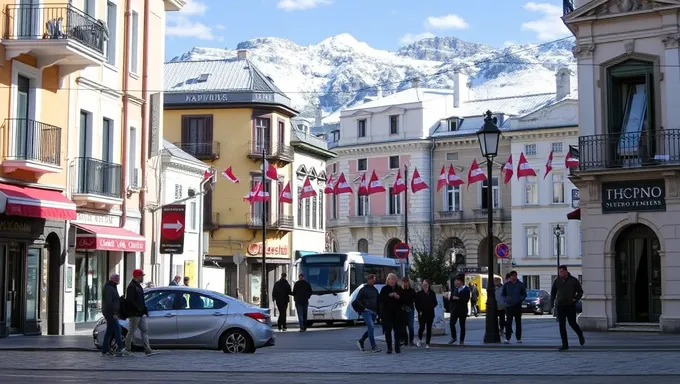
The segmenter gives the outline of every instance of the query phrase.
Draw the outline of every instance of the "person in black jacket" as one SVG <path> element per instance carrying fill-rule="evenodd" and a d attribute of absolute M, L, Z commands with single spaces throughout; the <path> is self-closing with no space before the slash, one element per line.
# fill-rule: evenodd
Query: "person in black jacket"
<path fill-rule="evenodd" d="M 121 300 L 118 291 L 117 286 L 120 282 L 120 276 L 114 273 L 110 276 L 103 289 L 102 306 L 102 314 L 106 321 L 106 330 L 102 347 L 102 355 L 109 355 L 110 339 L 115 338 L 118 350 L 115 354 L 117 356 L 123 356 L 129 354 L 124 348 L 124 344 L 122 338 L 122 331 L 119 322 L 121 307 Z"/>
<path fill-rule="evenodd" d="M 422 290 L 416 294 L 415 303 L 415 307 L 418 314 L 418 320 L 419 324 L 418 337 L 416 344 L 418 348 L 421 344 L 424 330 L 426 330 L 426 349 L 430 348 L 433 321 L 435 316 L 435 309 L 438 305 L 437 299 L 435 293 L 430 288 L 429 280 L 424 280 L 422 284 Z"/>
<path fill-rule="evenodd" d="M 306 331 L 308 309 L 309 299 L 313 293 L 312 290 L 311 284 L 305 280 L 305 276 L 301 273 L 298 280 L 294 285 L 292 292 L 294 299 L 300 328 L 300 332 Z"/>
<path fill-rule="evenodd" d="M 286 320 L 287 310 L 290 299 L 290 295 L 292 294 L 291 286 L 287 280 L 287 273 L 282 273 L 280 279 L 274 285 L 272 293 L 272 297 L 276 304 L 279 314 L 277 324 L 278 322 L 278 331 L 287 331 Z"/>
<path fill-rule="evenodd" d="M 376 278 L 374 274 L 369 274 L 366 283 L 359 291 L 352 306 L 364 320 L 366 324 L 367 329 L 356 343 L 361 352 L 365 351 L 364 344 L 366 339 L 368 339 L 371 345 L 371 351 L 376 353 L 381 351 L 376 344 L 374 336 L 374 328 L 379 306 L 379 293 L 376 287 L 374 286 Z"/>
<path fill-rule="evenodd" d="M 402 277 L 402 291 L 401 295 L 403 314 L 406 326 L 404 329 L 404 345 L 415 346 L 414 340 L 415 336 L 415 306 L 414 304 L 416 296 L 415 290 L 411 286 L 409 277 Z M 407 334 L 409 338 L 406 338 Z"/>
<path fill-rule="evenodd" d="M 458 341 L 458 345 L 464 345 L 464 341 L 466 333 L 466 319 L 468 315 L 468 303 L 470 302 L 471 294 L 470 290 L 464 283 L 465 275 L 458 275 L 455 279 L 455 288 L 450 292 L 451 310 L 450 324 L 451 338 L 449 344 L 453 344 Z M 457 339 L 456 322 L 459 322 L 460 332 L 460 337 L 459 342 Z"/>
<path fill-rule="evenodd" d="M 387 353 L 392 354 L 393 340 L 395 353 L 401 353 L 400 339 L 405 326 L 402 306 L 403 304 L 401 299 L 402 289 L 397 283 L 398 277 L 391 272 L 387 277 L 385 286 L 381 289 L 379 298 L 382 326 L 387 346 Z M 394 340 L 391 334 L 394 333 Z"/>
<path fill-rule="evenodd" d="M 583 295 L 583 290 L 578 279 L 569 273 L 566 264 L 559 266 L 559 277 L 554 280 L 551 290 L 551 300 L 554 305 L 558 320 L 560 333 L 562 344 L 559 350 L 561 351 L 569 349 L 566 325 L 567 321 L 578 337 L 580 345 L 585 345 L 585 340 L 584 335 L 577 322 L 576 303 L 580 300 Z"/>
<path fill-rule="evenodd" d="M 146 355 L 152 355 L 157 352 L 152 350 L 149 343 L 148 330 L 147 324 L 148 310 L 145 304 L 143 288 L 141 284 L 145 275 L 141 269 L 135 269 L 132 274 L 132 279 L 127 288 L 125 300 L 130 329 L 125 338 L 125 347 L 127 351 L 131 351 L 132 342 L 136 331 L 138 328 L 141 334 Z"/>

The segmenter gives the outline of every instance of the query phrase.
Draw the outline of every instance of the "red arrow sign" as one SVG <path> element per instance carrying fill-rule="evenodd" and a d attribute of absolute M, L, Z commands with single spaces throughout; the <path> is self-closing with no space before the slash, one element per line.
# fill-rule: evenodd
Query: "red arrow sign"
<path fill-rule="evenodd" d="M 185 208 L 182 204 L 181 208 L 178 206 L 165 207 L 163 211 L 161 222 L 161 235 L 163 239 L 173 241 L 178 240 L 184 236 L 185 228 Z"/>

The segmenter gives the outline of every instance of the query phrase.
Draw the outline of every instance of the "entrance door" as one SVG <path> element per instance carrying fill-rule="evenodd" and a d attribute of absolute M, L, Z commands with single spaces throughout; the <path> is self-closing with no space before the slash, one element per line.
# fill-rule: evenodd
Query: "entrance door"
<path fill-rule="evenodd" d="M 640 224 L 636 224 L 624 230 L 617 238 L 615 246 L 616 300 L 617 322 L 621 323 L 630 322 L 646 322 L 657 323 L 661 314 L 661 265 L 659 253 L 660 243 L 654 232 L 647 226 Z"/>
<path fill-rule="evenodd" d="M 7 260 L 7 283 L 6 312 L 5 317 L 7 325 L 10 334 L 19 333 L 22 331 L 22 296 L 24 284 L 24 247 L 20 244 L 12 244 L 8 247 Z"/>
<path fill-rule="evenodd" d="M 32 140 L 33 132 L 31 132 L 32 125 L 29 120 L 30 116 L 30 79 L 18 74 L 17 83 L 16 116 L 14 137 L 15 135 L 16 155 L 16 159 L 34 159 Z"/>

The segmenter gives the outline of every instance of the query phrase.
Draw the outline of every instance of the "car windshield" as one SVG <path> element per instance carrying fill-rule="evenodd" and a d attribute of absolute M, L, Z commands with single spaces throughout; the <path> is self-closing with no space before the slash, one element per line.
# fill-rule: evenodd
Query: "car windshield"
<path fill-rule="evenodd" d="M 313 293 L 320 294 L 342 292 L 347 290 L 346 279 L 344 268 L 344 264 L 314 264 L 312 265 L 302 264 L 300 272 L 304 274 L 306 279 L 311 285 Z"/>
<path fill-rule="evenodd" d="M 540 291 L 536 290 L 527 290 L 527 297 L 530 298 L 534 298 L 539 297 Z"/>

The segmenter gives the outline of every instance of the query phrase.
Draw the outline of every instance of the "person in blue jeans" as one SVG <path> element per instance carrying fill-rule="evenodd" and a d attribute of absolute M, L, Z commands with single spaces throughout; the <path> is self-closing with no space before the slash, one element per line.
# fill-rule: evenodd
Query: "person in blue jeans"
<path fill-rule="evenodd" d="M 414 342 L 415 336 L 415 305 L 416 293 L 410 284 L 410 280 L 407 276 L 402 279 L 402 292 L 400 295 L 402 303 L 402 307 L 405 312 L 406 320 L 406 328 L 404 334 L 404 345 L 417 346 Z"/>
<path fill-rule="evenodd" d="M 104 285 L 102 301 L 102 314 L 106 320 L 106 330 L 102 348 L 102 356 L 106 356 L 110 354 L 110 343 L 111 337 L 115 337 L 118 349 L 115 355 L 120 356 L 127 355 L 122 338 L 122 331 L 118 321 L 121 311 L 121 300 L 116 286 L 120 283 L 120 276 L 117 274 L 112 274 L 106 284 Z"/>
<path fill-rule="evenodd" d="M 367 338 L 371 346 L 371 351 L 375 353 L 382 351 L 376 345 L 374 334 L 375 322 L 378 313 L 379 301 L 379 292 L 375 286 L 375 275 L 372 274 L 368 275 L 366 284 L 360 289 L 354 302 L 353 301 L 353 306 L 361 316 L 366 323 L 367 329 L 356 343 L 360 351 L 365 351 L 364 344 Z"/>

